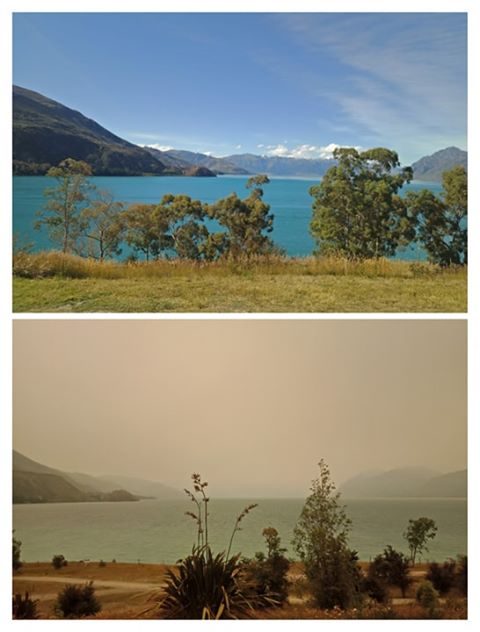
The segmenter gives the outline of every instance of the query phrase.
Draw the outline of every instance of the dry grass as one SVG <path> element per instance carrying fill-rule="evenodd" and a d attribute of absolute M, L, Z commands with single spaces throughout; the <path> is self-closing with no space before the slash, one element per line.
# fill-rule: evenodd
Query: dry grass
<path fill-rule="evenodd" d="M 181 259 L 133 262 L 101 261 L 69 255 L 56 251 L 47 251 L 36 253 L 18 252 L 13 259 L 13 272 L 15 276 L 27 278 L 44 278 L 60 276 L 65 278 L 122 279 L 161 278 L 175 276 L 189 276 L 193 273 L 220 276 L 245 273 L 275 275 L 292 274 L 317 276 L 322 275 L 345 276 L 414 278 L 420 276 L 433 276 L 441 274 L 459 274 L 458 270 L 443 270 L 434 264 L 384 259 L 357 261 L 331 257 L 319 258 L 314 257 L 296 258 L 273 256 L 250 257 L 243 260 L 223 260 L 212 262 L 199 262 Z"/>
<path fill-rule="evenodd" d="M 14 592 L 30 591 L 32 599 L 39 599 L 38 608 L 41 619 L 54 619 L 53 608 L 57 593 L 64 587 L 67 578 L 78 579 L 78 584 L 90 580 L 96 581 L 96 593 L 102 604 L 102 611 L 93 619 L 125 619 L 130 620 L 159 618 L 157 606 L 160 594 L 159 588 L 152 589 L 152 584 L 161 586 L 168 565 L 152 564 L 108 563 L 103 568 L 93 561 L 87 565 L 77 562 L 70 562 L 66 568 L 54 570 L 50 563 L 26 563 L 20 571 L 15 573 L 13 578 Z M 422 580 L 426 571 L 426 565 L 417 565 L 412 573 L 414 581 L 408 592 L 406 600 L 400 599 L 400 591 L 392 590 L 390 594 L 391 601 L 389 605 L 366 605 L 359 609 L 344 611 L 338 609 L 322 610 L 310 605 L 307 586 L 302 580 L 303 570 L 300 563 L 294 562 L 289 573 L 292 582 L 288 603 L 281 607 L 253 612 L 254 619 L 296 620 L 377 619 L 429 619 L 425 610 L 413 601 L 417 583 Z M 435 618 L 448 619 L 467 619 L 467 600 L 453 592 L 442 601 Z M 366 571 L 369 563 L 361 563 Z M 22 582 L 22 577 L 33 578 Z M 53 581 L 44 581 L 47 577 Z"/>
<path fill-rule="evenodd" d="M 14 259 L 14 312 L 206 312 L 213 313 L 276 312 L 289 313 L 358 312 L 465 312 L 467 308 L 467 269 L 442 270 L 430 264 L 383 260 L 356 262 L 334 259 L 290 259 L 275 257 L 236 262 L 197 263 L 189 261 L 161 261 L 146 263 L 101 262 L 63 255 L 57 251 L 35 254 L 19 253 Z"/>

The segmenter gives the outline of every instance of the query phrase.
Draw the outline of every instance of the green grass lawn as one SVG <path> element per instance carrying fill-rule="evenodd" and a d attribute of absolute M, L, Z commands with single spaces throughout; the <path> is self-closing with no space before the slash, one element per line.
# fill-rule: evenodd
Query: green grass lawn
<path fill-rule="evenodd" d="M 280 312 L 465 312 L 467 308 L 467 277 L 465 272 L 443 273 L 410 277 L 318 274 L 284 273 L 272 274 L 248 270 L 242 273 L 218 274 L 211 272 L 173 274 L 158 277 L 118 278 L 66 278 L 59 276 L 44 278 L 31 278 L 13 277 L 13 308 L 16 312 Z"/>

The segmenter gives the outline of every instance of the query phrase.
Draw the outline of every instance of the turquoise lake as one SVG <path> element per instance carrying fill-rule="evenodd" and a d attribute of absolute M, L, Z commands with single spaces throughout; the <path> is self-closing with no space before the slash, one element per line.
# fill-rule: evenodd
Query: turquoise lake
<path fill-rule="evenodd" d="M 117 200 L 129 204 L 134 202 L 147 203 L 156 203 L 165 193 L 184 194 L 207 203 L 211 203 L 234 192 L 243 198 L 247 193 L 245 186 L 247 177 L 233 176 L 223 176 L 214 178 L 182 177 L 91 177 L 92 182 L 100 189 L 109 190 Z M 264 187 L 265 193 L 264 197 L 275 217 L 274 226 L 271 236 L 278 245 L 285 249 L 289 256 L 307 256 L 311 254 L 315 244 L 309 233 L 312 210 L 312 200 L 308 189 L 319 180 L 272 178 L 269 184 Z M 13 231 L 19 236 L 21 243 L 34 243 L 34 250 L 50 249 L 52 245 L 44 228 L 39 231 L 34 230 L 35 214 L 45 203 L 43 189 L 56 183 L 53 179 L 40 176 L 14 176 L 13 181 Z M 417 245 L 398 252 L 396 258 L 412 260 L 423 260 L 426 256 Z M 441 192 L 441 185 L 437 183 L 414 182 L 404 187 L 403 191 L 428 188 L 436 193 Z M 124 247 L 123 256 L 129 253 L 128 249 Z"/>
<path fill-rule="evenodd" d="M 146 500 L 135 502 L 27 504 L 13 505 L 13 525 L 16 537 L 22 541 L 22 559 L 31 562 L 51 560 L 53 554 L 62 554 L 72 561 L 82 559 L 131 562 L 173 563 L 190 552 L 195 539 L 195 523 L 183 514 L 192 507 L 190 502 L 180 499 L 168 501 Z M 353 523 L 349 545 L 358 551 L 361 560 L 369 560 L 390 544 L 399 550 L 407 551 L 402 535 L 410 519 L 425 516 L 435 519 L 439 530 L 423 559 L 441 561 L 467 552 L 467 499 L 344 499 L 348 514 Z M 237 515 L 248 503 L 257 502 L 258 506 L 242 521 L 242 529 L 236 536 L 232 550 L 249 556 L 265 548 L 261 532 L 268 525 L 277 529 L 289 556 L 294 557 L 291 545 L 294 527 L 304 503 L 303 499 L 213 499 L 209 505 L 209 531 L 213 550 L 225 550 Z"/>

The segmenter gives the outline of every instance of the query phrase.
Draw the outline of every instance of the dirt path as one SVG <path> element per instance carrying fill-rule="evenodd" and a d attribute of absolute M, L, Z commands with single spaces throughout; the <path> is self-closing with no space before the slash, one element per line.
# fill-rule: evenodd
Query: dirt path
<path fill-rule="evenodd" d="M 34 583 L 49 583 L 76 584 L 93 581 L 94 586 L 98 587 L 118 589 L 129 591 L 136 590 L 142 592 L 159 589 L 163 588 L 163 583 L 132 582 L 128 581 L 102 580 L 77 577 L 68 577 L 64 576 L 60 577 L 16 576 L 14 581 L 28 581 Z"/>

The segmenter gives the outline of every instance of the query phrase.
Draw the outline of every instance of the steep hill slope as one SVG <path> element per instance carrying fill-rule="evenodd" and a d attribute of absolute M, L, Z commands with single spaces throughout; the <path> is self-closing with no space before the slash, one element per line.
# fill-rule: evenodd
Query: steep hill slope
<path fill-rule="evenodd" d="M 14 173 L 44 173 L 49 166 L 56 165 L 65 158 L 69 157 L 88 162 L 96 175 L 137 175 L 150 174 L 163 175 L 167 169 L 161 162 L 147 151 L 115 135 L 82 114 L 40 94 L 14 85 L 13 90 L 13 149 Z"/>

